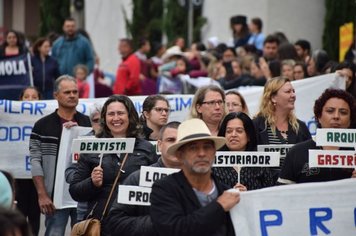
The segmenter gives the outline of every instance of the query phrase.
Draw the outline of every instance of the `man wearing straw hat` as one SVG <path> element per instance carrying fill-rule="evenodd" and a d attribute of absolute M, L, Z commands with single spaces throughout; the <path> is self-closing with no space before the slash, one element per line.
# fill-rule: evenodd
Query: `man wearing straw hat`
<path fill-rule="evenodd" d="M 178 128 L 177 142 L 171 145 L 167 150 L 168 154 L 174 155 L 183 162 L 182 171 L 168 176 L 154 183 L 151 194 L 151 216 L 153 224 L 159 235 L 167 235 L 172 236 L 177 235 L 235 235 L 231 220 L 228 211 L 240 201 L 240 196 L 239 191 L 226 191 L 228 187 L 218 182 L 212 175 L 211 168 L 214 162 L 216 150 L 225 145 L 225 138 L 221 137 L 212 136 L 206 124 L 200 119 L 191 119 L 183 122 Z M 243 185 L 237 187 L 244 189 Z"/>

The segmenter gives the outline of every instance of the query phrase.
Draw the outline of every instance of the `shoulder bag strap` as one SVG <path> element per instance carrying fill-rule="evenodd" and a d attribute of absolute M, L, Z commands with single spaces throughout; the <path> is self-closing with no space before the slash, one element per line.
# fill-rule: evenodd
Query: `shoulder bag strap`
<path fill-rule="evenodd" d="M 111 189 L 110 193 L 106 202 L 105 207 L 102 214 L 100 221 L 102 221 L 102 219 L 103 219 L 108 207 L 113 193 L 116 185 L 117 185 L 119 179 L 121 175 L 121 172 L 123 172 L 123 168 L 127 159 L 128 155 L 128 153 L 127 152 L 120 167 L 120 169 L 115 179 Z"/>

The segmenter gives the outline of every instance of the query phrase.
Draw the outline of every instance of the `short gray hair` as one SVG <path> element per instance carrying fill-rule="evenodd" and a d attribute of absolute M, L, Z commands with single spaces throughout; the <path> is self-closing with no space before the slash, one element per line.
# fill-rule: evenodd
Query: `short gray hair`
<path fill-rule="evenodd" d="M 75 82 L 73 83 L 77 84 L 77 82 L 75 78 L 69 75 L 63 75 L 59 77 L 55 80 L 54 87 L 54 92 L 58 92 L 60 90 L 60 86 L 59 86 L 61 82 L 65 80 Z"/>
<path fill-rule="evenodd" d="M 96 114 L 100 114 L 99 115 L 100 118 L 102 108 L 102 104 L 95 103 L 89 108 L 90 112 L 89 116 L 91 123 L 93 119 Z"/>

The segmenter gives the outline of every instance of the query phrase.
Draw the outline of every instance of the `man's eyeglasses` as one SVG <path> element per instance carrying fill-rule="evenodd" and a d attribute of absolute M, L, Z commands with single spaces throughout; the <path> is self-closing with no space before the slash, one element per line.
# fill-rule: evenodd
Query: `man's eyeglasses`
<path fill-rule="evenodd" d="M 212 106 L 214 106 L 216 104 L 220 106 L 222 106 L 225 102 L 222 100 L 213 100 L 209 101 L 203 101 L 202 104 L 205 104 L 211 107 Z"/>
<path fill-rule="evenodd" d="M 170 111 L 170 108 L 155 107 L 152 108 L 157 112 L 161 113 L 162 115 L 163 111 L 167 113 L 167 115 Z"/>

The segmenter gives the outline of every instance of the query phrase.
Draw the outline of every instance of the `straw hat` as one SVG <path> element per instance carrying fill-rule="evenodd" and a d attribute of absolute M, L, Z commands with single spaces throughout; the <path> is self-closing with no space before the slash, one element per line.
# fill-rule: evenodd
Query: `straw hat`
<path fill-rule="evenodd" d="M 211 140 L 214 142 L 215 146 L 216 149 L 220 149 L 225 143 L 226 141 L 224 137 L 220 137 L 214 136 L 211 135 L 210 131 L 204 122 L 200 119 L 193 118 L 195 119 L 190 119 L 183 122 L 179 125 L 177 133 L 177 142 L 169 147 L 167 151 L 169 155 L 174 155 L 179 148 L 184 145 L 190 142 L 201 140 Z"/>

